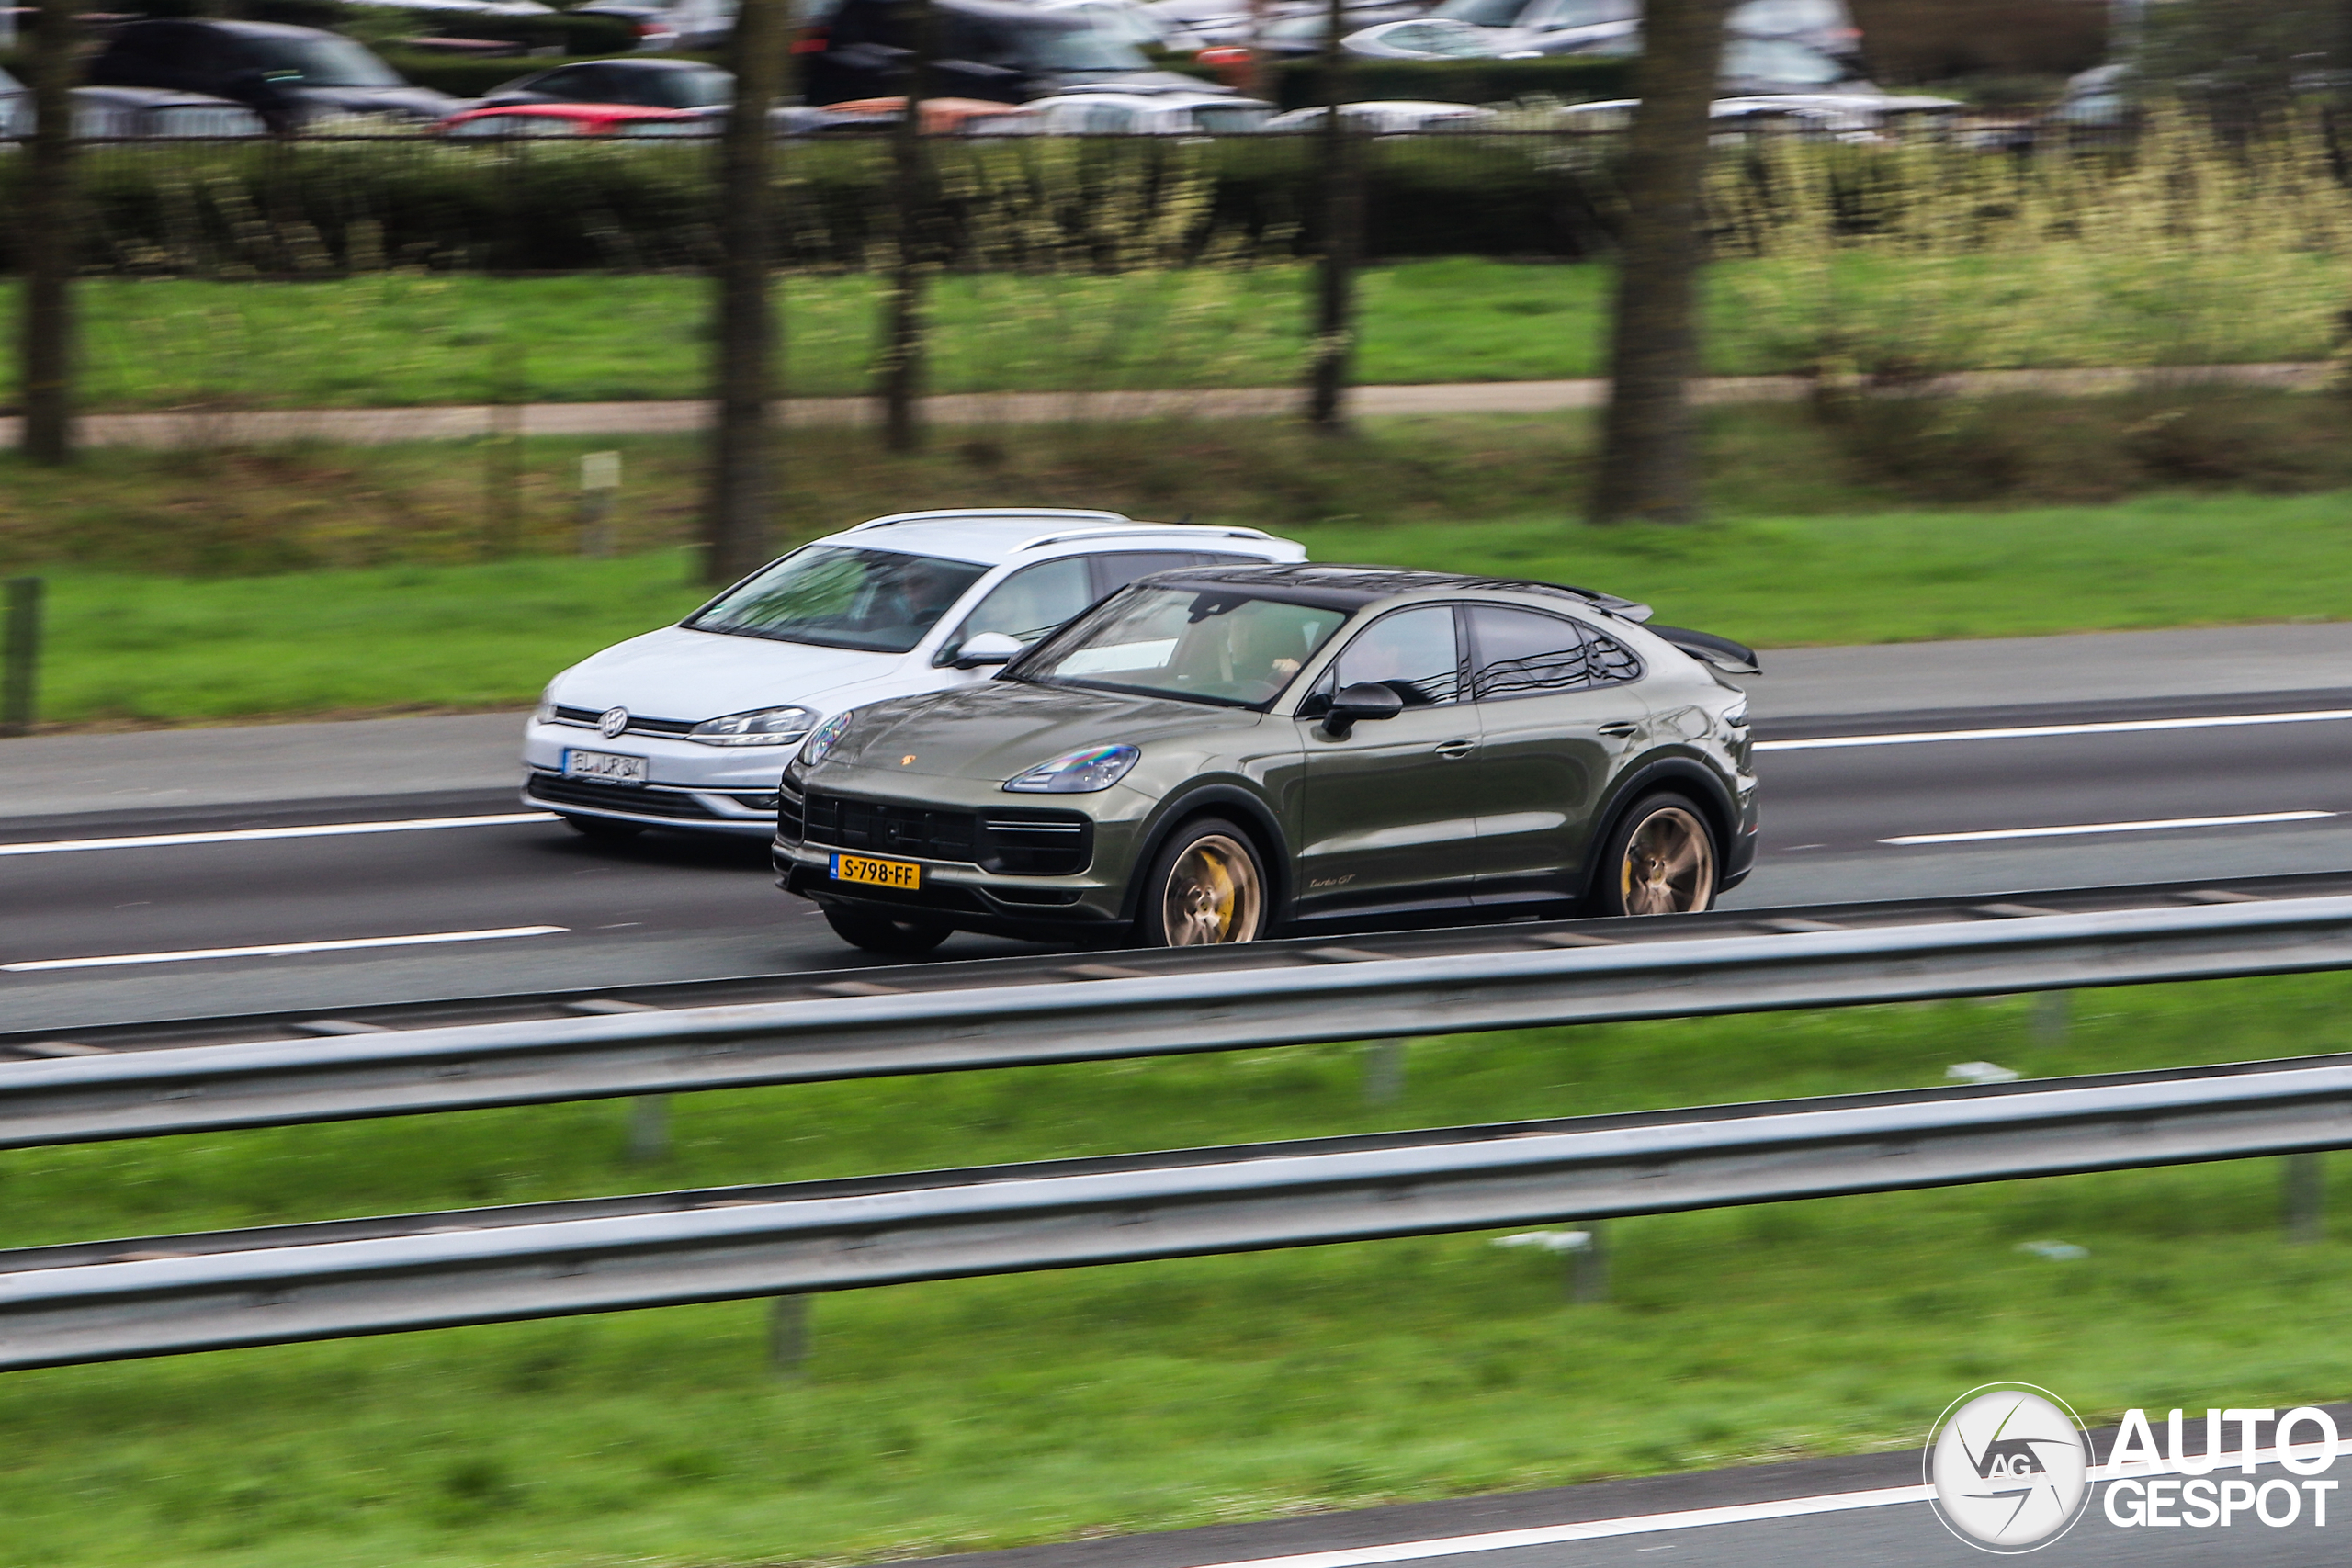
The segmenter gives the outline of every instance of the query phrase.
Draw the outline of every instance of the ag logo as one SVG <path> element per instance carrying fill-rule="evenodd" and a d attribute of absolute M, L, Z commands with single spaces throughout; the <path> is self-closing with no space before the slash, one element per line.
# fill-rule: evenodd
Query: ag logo
<path fill-rule="evenodd" d="M 599 727 L 600 733 L 606 739 L 617 738 L 625 732 L 628 725 L 630 716 L 625 707 L 616 706 L 605 711 L 601 716 Z"/>
<path fill-rule="evenodd" d="M 2080 1517 L 2089 1499 L 2089 1444 L 2072 1409 L 2044 1390 L 2023 1384 L 1994 1384 L 1970 1392 L 1948 1408 L 1931 1433 L 1925 1453 L 1926 1474 L 1939 1518 L 1962 1541 L 1995 1553 L 2012 1554 L 2034 1551 L 2063 1535 Z"/>

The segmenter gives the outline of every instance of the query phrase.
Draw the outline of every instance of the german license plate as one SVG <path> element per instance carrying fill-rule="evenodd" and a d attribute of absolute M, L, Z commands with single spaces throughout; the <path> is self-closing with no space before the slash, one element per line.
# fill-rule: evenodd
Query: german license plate
<path fill-rule="evenodd" d="M 649 781 L 648 760 L 641 757 L 614 754 L 567 748 L 563 753 L 562 771 L 565 777 L 615 784 L 643 784 Z"/>
<path fill-rule="evenodd" d="M 833 880 L 912 891 L 920 889 L 922 882 L 922 866 L 914 863 L 841 853 L 831 856 L 831 870 Z"/>

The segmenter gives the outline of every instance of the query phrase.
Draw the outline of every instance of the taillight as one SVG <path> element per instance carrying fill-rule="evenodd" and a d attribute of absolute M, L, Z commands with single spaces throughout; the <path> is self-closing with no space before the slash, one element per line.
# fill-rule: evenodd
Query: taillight
<path fill-rule="evenodd" d="M 790 44 L 789 52 L 794 56 L 811 55 L 825 52 L 829 45 L 829 29 L 821 26 L 810 28 Z"/>

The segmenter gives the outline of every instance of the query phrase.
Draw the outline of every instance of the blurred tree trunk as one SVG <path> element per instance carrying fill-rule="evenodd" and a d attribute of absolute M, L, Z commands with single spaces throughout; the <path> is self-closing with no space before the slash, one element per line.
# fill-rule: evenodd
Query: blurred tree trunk
<path fill-rule="evenodd" d="M 713 378 L 717 407 L 704 523 L 703 577 L 712 584 L 730 583 L 768 559 L 775 448 L 770 410 L 776 379 L 777 326 L 771 294 L 774 136 L 768 119 L 784 74 L 787 0 L 743 0 L 732 33 L 729 62 L 736 74 L 734 100 L 718 147 L 719 258 L 718 263 Z"/>
<path fill-rule="evenodd" d="M 910 50 L 905 86 L 906 110 L 893 139 L 894 200 L 897 215 L 896 256 L 886 312 L 880 389 L 886 448 L 893 452 L 909 453 L 921 447 L 920 403 L 924 376 L 924 253 L 929 241 L 929 188 L 921 113 L 927 93 L 932 52 L 933 10 L 927 0 L 897 0 L 894 31 Z"/>
<path fill-rule="evenodd" d="M 73 456 L 72 392 L 74 327 L 72 280 L 78 263 L 81 204 L 75 176 L 71 91 L 74 81 L 78 0 L 39 0 L 31 54 L 32 98 L 36 120 L 21 192 L 22 316 L 19 341 L 19 400 L 22 411 L 21 449 L 33 462 L 64 464 Z"/>
<path fill-rule="evenodd" d="M 1353 288 L 1362 227 L 1361 152 L 1340 109 L 1344 99 L 1344 0 L 1328 0 L 1328 28 L 1320 86 L 1324 114 L 1320 129 L 1321 229 L 1315 329 L 1311 351 L 1308 416 L 1310 423 L 1323 434 L 1342 434 L 1347 427 L 1345 399 L 1353 349 Z"/>
<path fill-rule="evenodd" d="M 1700 513 L 1699 452 L 1686 384 L 1700 368 L 1696 291 L 1703 241 L 1700 231 L 1713 103 L 1722 51 L 1728 0 L 1646 0 L 1642 58 L 1635 75 L 1641 96 L 1632 128 L 1623 187 L 1626 209 L 1618 265 L 1611 352 L 1611 395 L 1604 423 L 1601 460 L 1590 506 L 1594 521 L 1693 522 Z"/>

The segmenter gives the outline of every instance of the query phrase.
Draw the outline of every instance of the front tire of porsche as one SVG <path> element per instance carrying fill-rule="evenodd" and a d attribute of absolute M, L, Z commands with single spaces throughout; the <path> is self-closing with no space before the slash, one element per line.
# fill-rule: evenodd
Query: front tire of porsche
<path fill-rule="evenodd" d="M 1207 817 L 1181 827 L 1154 856 L 1142 890 L 1140 936 L 1145 946 L 1185 946 L 1237 943 L 1261 940 L 1266 933 L 1270 918 L 1269 879 L 1258 852 L 1247 832 L 1229 821 Z"/>

